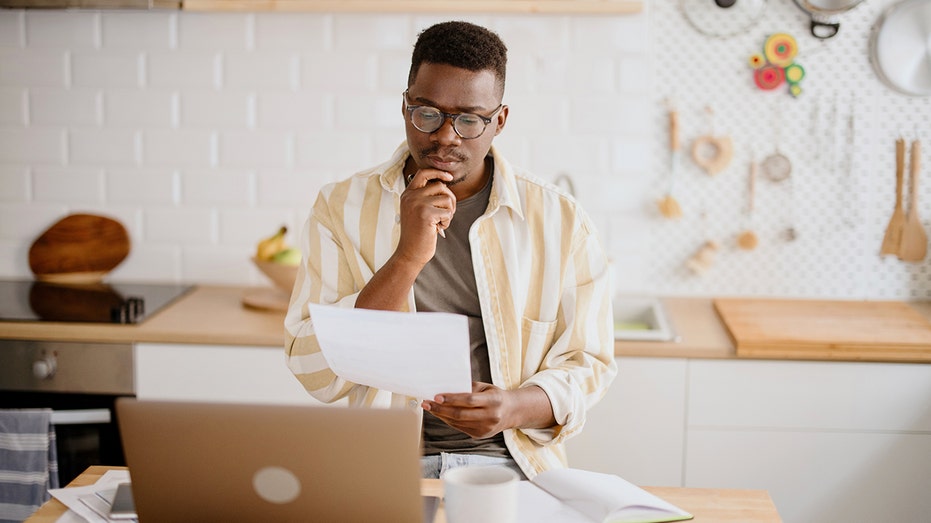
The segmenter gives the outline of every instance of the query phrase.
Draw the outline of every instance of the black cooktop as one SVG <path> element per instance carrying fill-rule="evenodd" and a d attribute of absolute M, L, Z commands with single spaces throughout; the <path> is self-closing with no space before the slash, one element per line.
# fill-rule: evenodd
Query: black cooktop
<path fill-rule="evenodd" d="M 118 283 L 102 283 L 75 285 L 26 280 L 0 280 L 0 321 L 42 321 L 133 324 L 141 322 L 193 288 L 192 285 L 172 284 Z"/>

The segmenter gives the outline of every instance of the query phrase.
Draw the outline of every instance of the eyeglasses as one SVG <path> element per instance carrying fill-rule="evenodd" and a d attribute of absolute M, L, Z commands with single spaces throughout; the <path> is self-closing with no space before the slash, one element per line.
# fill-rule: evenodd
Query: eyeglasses
<path fill-rule="evenodd" d="M 458 136 L 463 139 L 472 139 L 477 138 L 483 134 L 488 124 L 491 123 L 496 113 L 503 108 L 503 103 L 498 106 L 489 117 L 471 113 L 446 113 L 434 107 L 408 104 L 408 91 L 403 92 L 405 108 L 414 127 L 423 133 L 433 133 L 443 126 L 447 118 L 451 119 L 453 128 Z"/>

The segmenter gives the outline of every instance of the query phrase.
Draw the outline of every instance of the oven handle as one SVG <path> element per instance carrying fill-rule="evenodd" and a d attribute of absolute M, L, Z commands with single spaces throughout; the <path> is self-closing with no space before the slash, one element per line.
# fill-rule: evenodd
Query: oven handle
<path fill-rule="evenodd" d="M 71 425 L 94 424 L 105 424 L 111 422 L 111 414 L 110 409 L 105 409 L 63 410 L 53 410 L 51 414 L 51 423 L 54 425 Z"/>

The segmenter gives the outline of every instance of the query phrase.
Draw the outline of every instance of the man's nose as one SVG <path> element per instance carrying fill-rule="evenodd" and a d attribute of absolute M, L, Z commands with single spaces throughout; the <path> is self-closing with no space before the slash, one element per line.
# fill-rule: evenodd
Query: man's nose
<path fill-rule="evenodd" d="M 437 142 L 441 144 L 458 144 L 461 139 L 455 130 L 453 118 L 446 117 L 441 127 L 432 133 L 432 135 Z"/>

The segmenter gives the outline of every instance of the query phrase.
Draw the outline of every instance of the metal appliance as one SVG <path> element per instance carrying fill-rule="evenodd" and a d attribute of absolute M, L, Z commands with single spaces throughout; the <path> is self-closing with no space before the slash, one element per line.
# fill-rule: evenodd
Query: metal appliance
<path fill-rule="evenodd" d="M 0 409 L 48 408 L 53 410 L 52 421 L 55 426 L 60 485 L 66 484 L 92 464 L 125 465 L 114 406 L 117 397 L 135 395 L 134 347 L 132 343 L 99 343 L 13 339 L 5 336 L 0 323 Z M 54 285 L 35 281 L 0 281 L 0 322 L 30 321 L 138 324 L 190 290 L 192 286 L 149 284 L 100 284 L 81 286 Z"/>

